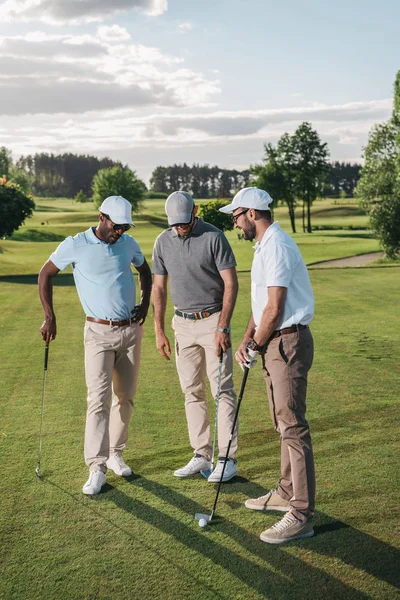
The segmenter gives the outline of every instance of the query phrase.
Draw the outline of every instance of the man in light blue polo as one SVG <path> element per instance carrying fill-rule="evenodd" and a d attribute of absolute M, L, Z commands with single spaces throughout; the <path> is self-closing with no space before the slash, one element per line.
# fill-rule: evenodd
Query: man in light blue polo
<path fill-rule="evenodd" d="M 88 389 L 85 440 L 85 461 L 90 470 L 89 479 L 83 487 L 83 494 L 97 495 L 106 481 L 106 472 L 108 467 L 118 475 L 129 476 L 132 472 L 122 458 L 122 453 L 127 444 L 129 423 L 132 412 L 138 377 L 143 326 L 149 307 L 152 282 L 151 271 L 136 241 L 125 233 L 133 223 L 131 215 L 132 205 L 122 196 L 110 196 L 101 204 L 98 225 L 65 240 L 60 244 L 42 268 L 39 275 L 39 293 L 45 314 L 45 320 L 41 328 L 42 339 L 48 344 L 56 337 L 56 319 L 53 307 L 52 295 L 53 279 L 58 272 L 72 265 L 74 279 L 80 300 L 86 316 L 86 322 L 84 331 L 86 384 Z M 135 306 L 136 290 L 131 264 L 135 267 L 139 274 L 141 301 Z"/>

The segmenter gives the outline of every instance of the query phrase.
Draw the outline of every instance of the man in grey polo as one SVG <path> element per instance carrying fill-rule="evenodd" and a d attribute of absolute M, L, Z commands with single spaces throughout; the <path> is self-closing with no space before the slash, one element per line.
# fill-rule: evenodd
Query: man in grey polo
<path fill-rule="evenodd" d="M 52 298 L 53 278 L 60 271 L 72 264 L 74 278 L 80 300 L 86 316 L 84 335 L 86 384 L 88 389 L 85 440 L 85 460 L 90 470 L 89 479 L 83 487 L 83 494 L 97 495 L 105 483 L 107 467 L 118 475 L 129 476 L 132 471 L 121 457 L 128 440 L 128 430 L 138 378 L 141 342 L 143 333 L 142 325 L 147 315 L 150 299 L 152 279 L 150 269 L 136 241 L 125 233 L 133 223 L 131 215 L 132 208 L 130 203 L 120 196 L 111 196 L 104 200 L 100 208 L 98 225 L 63 241 L 42 268 L 39 275 L 39 292 L 45 315 L 45 320 L 41 328 L 42 339 L 48 344 L 56 337 L 56 321 Z M 131 264 L 138 270 L 141 292 L 141 303 L 135 306 L 136 293 Z"/>
<path fill-rule="evenodd" d="M 168 197 L 165 207 L 170 227 L 159 235 L 154 246 L 152 259 L 154 312 L 157 349 L 166 360 L 170 360 L 171 348 L 165 332 L 165 316 L 167 300 L 167 280 L 170 276 L 170 291 L 175 310 L 173 322 L 176 364 L 182 390 L 185 395 L 185 406 L 190 442 L 194 452 L 193 458 L 183 467 L 175 471 L 174 476 L 185 477 L 210 469 L 212 450 L 206 395 L 206 374 L 210 382 L 212 394 L 216 396 L 218 385 L 219 357 L 222 348 L 223 356 L 218 415 L 218 440 L 219 458 L 215 469 L 208 478 L 209 482 L 220 481 L 236 407 L 236 397 L 233 387 L 232 372 L 233 364 L 230 337 L 230 322 L 236 299 L 238 288 L 235 259 L 230 245 L 220 230 L 196 217 L 197 207 L 189 193 L 178 190 Z M 237 430 L 234 434 L 222 481 L 228 481 L 237 474 L 235 455 L 237 448 Z"/>

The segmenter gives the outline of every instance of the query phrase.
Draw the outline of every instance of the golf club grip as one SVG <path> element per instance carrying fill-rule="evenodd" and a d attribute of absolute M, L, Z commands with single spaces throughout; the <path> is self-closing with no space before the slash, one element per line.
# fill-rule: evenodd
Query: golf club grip
<path fill-rule="evenodd" d="M 46 372 L 47 368 L 48 362 L 49 349 L 49 345 L 47 345 L 45 346 L 44 361 L 44 369 Z"/>
<path fill-rule="evenodd" d="M 222 346 L 220 346 L 219 360 L 221 364 L 223 360 L 223 356 L 224 352 Z"/>

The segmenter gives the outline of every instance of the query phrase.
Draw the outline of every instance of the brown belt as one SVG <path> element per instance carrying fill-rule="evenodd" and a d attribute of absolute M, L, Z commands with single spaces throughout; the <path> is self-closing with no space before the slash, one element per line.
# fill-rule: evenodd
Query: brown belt
<path fill-rule="evenodd" d="M 129 325 L 134 322 L 133 318 L 125 320 L 119 321 L 112 321 L 100 319 L 95 318 L 87 316 L 86 319 L 88 321 L 97 323 L 110 326 L 116 326 L 120 327 L 124 326 Z"/>
<path fill-rule="evenodd" d="M 290 327 L 275 331 L 271 336 L 269 340 L 270 341 L 283 335 L 294 333 L 309 327 L 308 326 L 308 325 L 297 324 L 299 325 L 294 325 Z"/>

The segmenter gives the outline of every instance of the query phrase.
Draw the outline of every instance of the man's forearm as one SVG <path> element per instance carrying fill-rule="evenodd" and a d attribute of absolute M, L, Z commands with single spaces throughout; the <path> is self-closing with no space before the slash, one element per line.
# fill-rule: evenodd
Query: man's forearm
<path fill-rule="evenodd" d="M 228 283 L 225 282 L 221 313 L 218 324 L 218 327 L 223 328 L 228 328 L 230 323 L 233 312 L 235 305 L 238 292 L 238 283 L 236 278 Z"/>
<path fill-rule="evenodd" d="M 138 273 L 140 290 L 141 291 L 140 302 L 143 305 L 147 308 L 149 307 L 152 287 L 152 277 L 150 269 L 143 271 Z"/>
<path fill-rule="evenodd" d="M 38 281 L 39 295 L 44 311 L 46 319 L 54 319 L 55 317 L 53 306 L 53 277 L 45 274 L 41 271 L 39 274 Z"/>
<path fill-rule="evenodd" d="M 154 316 L 155 328 L 156 332 L 159 331 L 164 331 L 165 325 L 165 317 L 167 301 L 167 290 L 156 286 L 153 289 L 153 304 Z"/>
<path fill-rule="evenodd" d="M 251 313 L 248 324 L 243 337 L 245 339 L 249 339 L 253 338 L 254 335 L 256 330 L 253 314 Z"/>
<path fill-rule="evenodd" d="M 273 333 L 275 331 L 281 317 L 281 311 L 275 307 L 270 306 L 267 304 L 263 312 L 260 324 L 254 334 L 254 341 L 260 346 L 265 345 Z"/>

